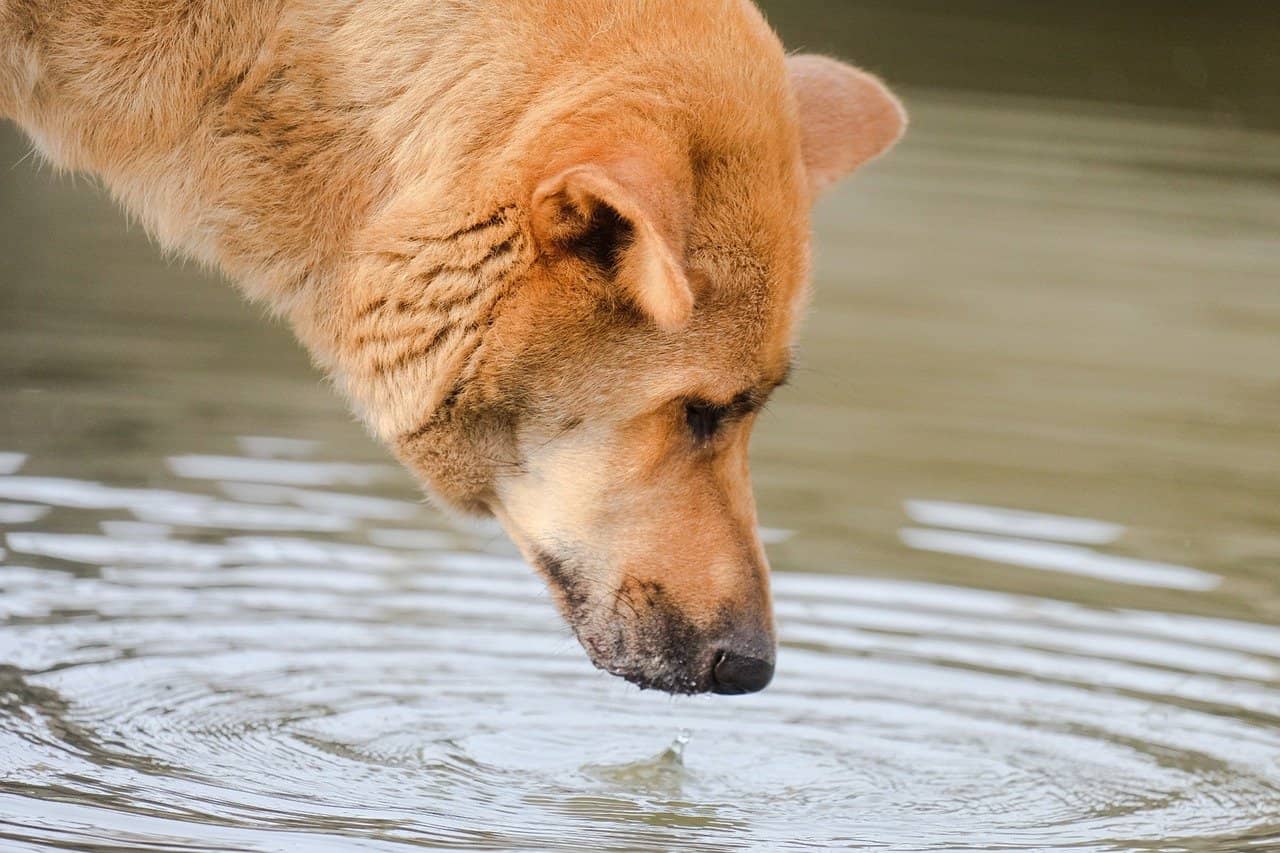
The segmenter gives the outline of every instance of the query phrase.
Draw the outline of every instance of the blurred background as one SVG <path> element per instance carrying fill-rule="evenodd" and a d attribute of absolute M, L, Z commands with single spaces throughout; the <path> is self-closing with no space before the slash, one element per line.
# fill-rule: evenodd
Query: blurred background
<path fill-rule="evenodd" d="M 1229 0 L 1213 3 L 1178 0 L 1085 0 L 1068 4 L 1025 3 L 1013 0 L 777 0 L 762 4 L 789 47 L 856 57 L 859 63 L 902 86 L 971 94 L 1014 95 L 1033 99 L 1175 110 L 1199 122 L 1274 128 L 1280 123 L 1280 53 L 1274 48 L 1280 38 L 1280 9 L 1264 0 Z"/>
<path fill-rule="evenodd" d="M 420 503 L 414 485 L 361 430 L 287 334 L 213 276 L 162 257 L 89 179 L 50 175 L 11 125 L 0 132 L 0 476 L 0 711 L 0 791 L 1 836 L 49 845 L 126 839 L 273 849 L 283 830 L 391 848 L 422 843 L 535 847 L 551 841 L 715 849 L 800 843 L 904 849 L 1226 850 L 1280 843 L 1280 173 L 1280 6 L 1260 1 L 779 0 L 763 4 L 790 49 L 830 52 L 881 74 L 905 99 L 913 124 L 902 146 L 824 199 L 817 210 L 815 295 L 795 378 L 760 420 L 752 451 L 761 515 L 775 572 L 783 647 L 776 686 L 735 706 L 645 698 L 591 671 L 499 534 L 454 525 Z"/>

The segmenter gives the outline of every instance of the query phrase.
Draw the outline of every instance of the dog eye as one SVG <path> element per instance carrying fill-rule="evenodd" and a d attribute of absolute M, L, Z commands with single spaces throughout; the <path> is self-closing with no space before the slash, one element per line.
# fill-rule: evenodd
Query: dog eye
<path fill-rule="evenodd" d="M 706 442 L 713 438 L 719 429 L 727 413 L 726 407 L 705 403 L 691 402 L 685 404 L 685 415 L 688 428 L 696 440 L 701 443 Z"/>

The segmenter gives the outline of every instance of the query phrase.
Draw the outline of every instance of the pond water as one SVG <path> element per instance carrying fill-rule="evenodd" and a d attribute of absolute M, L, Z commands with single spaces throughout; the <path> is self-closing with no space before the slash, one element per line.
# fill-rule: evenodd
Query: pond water
<path fill-rule="evenodd" d="M 451 526 L 362 432 L 283 331 L 198 271 L 167 264 L 90 186 L 40 172 L 10 127 L 0 135 L 0 613 L 0 850 L 160 850 L 652 849 L 1115 850 L 1280 850 L 1280 151 L 1280 136 L 1140 112 L 916 92 L 910 140 L 822 204 L 817 217 L 818 286 L 795 380 L 760 421 L 752 460 L 775 580 L 782 645 L 775 684 L 758 696 L 673 699 L 640 691 L 591 669 L 537 581 L 495 530 Z"/>

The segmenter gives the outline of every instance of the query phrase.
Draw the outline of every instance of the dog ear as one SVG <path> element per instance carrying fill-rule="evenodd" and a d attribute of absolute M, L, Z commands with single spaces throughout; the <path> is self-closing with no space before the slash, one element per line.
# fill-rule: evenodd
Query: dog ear
<path fill-rule="evenodd" d="M 908 118 L 899 100 L 874 76 L 852 66 L 825 56 L 803 54 L 789 57 L 787 61 L 791 81 L 799 106 L 802 153 L 808 173 L 811 192 L 816 195 L 863 164 L 889 149 L 903 135 Z"/>
<path fill-rule="evenodd" d="M 682 263 L 684 241 L 679 206 L 662 194 L 663 182 L 655 180 L 641 161 L 619 161 L 605 165 L 592 163 L 574 166 L 543 182 L 535 191 L 532 201 L 533 229 L 544 251 L 570 251 L 599 266 L 625 289 L 628 297 L 663 330 L 678 330 L 688 321 L 694 300 Z"/>

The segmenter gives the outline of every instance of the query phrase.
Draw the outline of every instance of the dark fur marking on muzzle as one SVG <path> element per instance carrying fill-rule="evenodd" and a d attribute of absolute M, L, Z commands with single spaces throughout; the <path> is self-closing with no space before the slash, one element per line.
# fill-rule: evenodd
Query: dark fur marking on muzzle
<path fill-rule="evenodd" d="M 573 573 L 562 559 L 539 549 L 534 555 L 534 560 L 538 568 L 563 595 L 570 610 L 577 611 L 585 605 L 589 597 L 578 576 Z"/>

